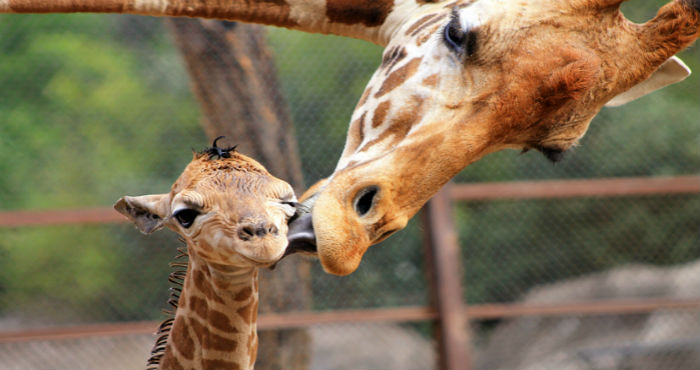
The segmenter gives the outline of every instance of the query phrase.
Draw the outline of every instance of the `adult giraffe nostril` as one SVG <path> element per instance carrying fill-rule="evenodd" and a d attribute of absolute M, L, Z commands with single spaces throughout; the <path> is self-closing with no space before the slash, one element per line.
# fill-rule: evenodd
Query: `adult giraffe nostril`
<path fill-rule="evenodd" d="M 367 214 L 371 209 L 374 204 L 374 200 L 379 191 L 378 187 L 373 185 L 365 188 L 359 191 L 355 198 L 354 204 L 354 208 L 357 214 L 361 217 Z"/>

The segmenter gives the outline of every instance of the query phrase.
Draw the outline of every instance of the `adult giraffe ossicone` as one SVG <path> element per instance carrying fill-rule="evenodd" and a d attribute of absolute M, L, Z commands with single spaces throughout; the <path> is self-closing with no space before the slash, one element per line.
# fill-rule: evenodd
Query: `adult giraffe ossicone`
<path fill-rule="evenodd" d="M 690 71 L 673 55 L 692 43 L 700 34 L 700 0 L 675 0 L 662 7 L 653 19 L 641 25 L 628 21 L 619 10 L 622 0 L 469 0 L 455 1 L 403 0 L 230 0 L 226 2 L 203 0 L 0 0 L 0 12 L 101 12 L 217 18 L 276 25 L 309 32 L 330 33 L 363 39 L 385 46 L 382 64 L 372 77 L 353 114 L 344 150 L 333 174 L 310 188 L 303 197 L 313 211 L 291 226 L 289 237 L 291 249 L 308 249 L 317 254 L 326 271 L 342 275 L 356 270 L 366 249 L 405 226 L 408 221 L 434 193 L 463 168 L 487 154 L 504 148 L 537 149 L 554 161 L 583 136 L 591 120 L 605 104 L 618 105 L 685 77 Z"/>

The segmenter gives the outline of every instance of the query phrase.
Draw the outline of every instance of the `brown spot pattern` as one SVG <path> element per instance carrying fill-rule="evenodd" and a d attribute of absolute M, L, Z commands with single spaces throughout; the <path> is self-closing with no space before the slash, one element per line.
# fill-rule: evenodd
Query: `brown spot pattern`
<path fill-rule="evenodd" d="M 160 362 L 161 368 L 166 369 L 170 369 L 177 370 L 184 369 L 184 367 L 174 355 L 172 349 L 173 348 L 169 345 L 165 348 L 165 352 Z"/>
<path fill-rule="evenodd" d="M 387 145 L 391 145 L 403 139 L 408 133 L 413 125 L 420 120 L 422 113 L 423 99 L 417 96 L 413 96 L 412 101 L 402 108 L 396 116 L 391 118 L 389 125 L 379 136 L 362 147 L 360 151 L 364 151 L 370 148 L 376 144 L 385 140 L 391 137 L 391 142 Z"/>
<path fill-rule="evenodd" d="M 207 278 L 201 270 L 193 270 L 192 275 L 192 279 L 196 288 L 206 297 L 211 300 L 213 300 L 220 303 L 224 303 L 223 299 L 216 294 L 211 287 L 207 283 Z"/>
<path fill-rule="evenodd" d="M 445 5 L 444 7 L 447 8 L 452 8 L 456 6 L 461 9 L 469 6 L 478 0 L 471 0 L 469 1 L 454 1 Z"/>
<path fill-rule="evenodd" d="M 422 35 L 416 39 L 416 45 L 419 46 L 420 46 L 431 38 L 434 32 L 430 32 L 423 35 Z"/>
<path fill-rule="evenodd" d="M 359 101 L 358 102 L 357 107 L 356 109 L 364 105 L 367 99 L 371 92 L 372 88 L 371 86 L 368 86 L 363 93 Z"/>
<path fill-rule="evenodd" d="M 373 27 L 382 25 L 393 8 L 394 4 L 394 0 L 327 0 L 326 7 L 326 15 L 330 22 L 346 24 L 350 25 L 359 23 L 369 27 Z"/>
<path fill-rule="evenodd" d="M 405 35 L 409 36 L 410 35 L 419 27 L 426 22 L 432 19 L 437 16 L 439 15 L 435 13 L 433 13 L 424 16 L 414 23 L 406 30 Z"/>
<path fill-rule="evenodd" d="M 221 2 L 217 1 L 213 2 L 199 1 L 173 2 L 169 2 L 165 12 L 168 15 L 225 19 L 233 19 L 246 22 L 257 23 L 287 27 L 292 27 L 298 24 L 290 18 L 290 7 L 285 0 L 260 0 L 255 2 L 247 1 L 243 8 L 238 2 Z"/>
<path fill-rule="evenodd" d="M 388 93 L 400 85 L 412 76 L 416 72 L 421 61 L 423 57 L 416 57 L 401 67 L 392 72 L 384 81 L 378 92 L 374 96 L 378 98 Z"/>
<path fill-rule="evenodd" d="M 240 364 L 234 362 L 222 360 L 214 359 L 202 359 L 202 365 L 204 369 L 225 369 L 238 370 L 242 368 Z"/>
<path fill-rule="evenodd" d="M 249 368 L 253 368 L 257 355 L 258 345 L 258 338 L 254 331 L 251 331 L 251 337 L 249 340 L 250 366 L 249 364 Z"/>
<path fill-rule="evenodd" d="M 190 309 L 194 311 L 199 317 L 206 320 L 208 311 L 207 302 L 203 299 L 201 299 L 195 296 L 190 296 L 189 305 L 190 305 Z"/>
<path fill-rule="evenodd" d="M 184 319 L 176 320 L 170 334 L 172 342 L 178 351 L 185 359 L 192 360 L 194 351 L 194 341 L 190 336 L 187 328 L 184 323 Z"/>
<path fill-rule="evenodd" d="M 362 114 L 362 116 L 351 124 L 349 129 L 349 133 L 347 141 L 347 149 L 351 152 L 355 150 L 362 142 L 364 139 L 364 123 L 366 112 Z"/>
<path fill-rule="evenodd" d="M 390 100 L 387 100 L 380 103 L 377 107 L 372 118 L 372 128 L 376 128 L 382 124 L 391 106 Z"/>
<path fill-rule="evenodd" d="M 194 332 L 196 337 L 200 339 L 200 344 L 202 340 L 208 332 L 208 330 L 197 320 L 191 319 L 191 318 L 187 320 L 187 324 Z"/>
<path fill-rule="evenodd" d="M 237 333 L 238 329 L 232 325 L 230 320 L 228 316 L 221 312 L 216 310 L 210 309 L 209 312 L 209 321 L 212 326 L 222 331 L 232 333 Z"/>
<path fill-rule="evenodd" d="M 256 347 L 257 347 L 256 344 L 257 336 L 255 330 L 251 330 L 251 331 L 247 340 L 247 347 L 249 352 L 252 352 L 252 349 Z"/>
<path fill-rule="evenodd" d="M 390 71 L 396 64 L 406 57 L 407 53 L 404 47 L 400 46 L 395 46 L 388 51 L 384 54 L 382 64 L 382 68 L 384 68 L 386 72 Z"/>
<path fill-rule="evenodd" d="M 422 82 L 423 85 L 429 87 L 436 87 L 439 81 L 439 75 L 440 74 L 436 73 L 425 78 Z"/>
<path fill-rule="evenodd" d="M 252 322 L 253 316 L 253 312 L 256 310 L 257 302 L 251 302 L 238 310 L 237 309 L 237 313 L 244 321 L 249 323 Z"/>
<path fill-rule="evenodd" d="M 426 28 L 446 18 L 448 16 L 447 15 L 443 13 L 438 15 L 418 26 L 410 33 L 410 36 L 415 36 L 417 35 Z"/>
<path fill-rule="evenodd" d="M 203 349 L 209 349 L 213 350 L 222 351 L 232 352 L 236 350 L 238 343 L 234 340 L 229 339 L 219 335 L 209 332 L 207 336 L 203 338 L 202 345 Z"/>
<path fill-rule="evenodd" d="M 250 298 L 253 292 L 251 287 L 247 287 L 242 290 L 238 292 L 234 298 L 235 301 L 244 301 Z"/>

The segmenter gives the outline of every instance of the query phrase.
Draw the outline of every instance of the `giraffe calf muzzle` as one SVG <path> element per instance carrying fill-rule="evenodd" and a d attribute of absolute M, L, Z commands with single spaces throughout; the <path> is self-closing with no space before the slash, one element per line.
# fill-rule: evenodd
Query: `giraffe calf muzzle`
<path fill-rule="evenodd" d="M 253 240 L 257 238 L 262 238 L 268 236 L 268 235 L 275 236 L 279 233 L 278 227 L 272 224 L 258 223 L 256 224 L 250 223 L 242 225 L 238 228 L 237 234 L 238 238 L 244 241 L 249 241 Z"/>

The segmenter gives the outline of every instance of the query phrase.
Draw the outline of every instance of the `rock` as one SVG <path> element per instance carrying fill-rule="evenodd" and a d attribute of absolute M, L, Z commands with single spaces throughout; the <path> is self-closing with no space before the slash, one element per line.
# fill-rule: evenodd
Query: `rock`
<path fill-rule="evenodd" d="M 526 317 L 504 321 L 489 335 L 485 345 L 478 351 L 476 369 L 561 369 L 565 370 L 614 369 L 700 369 L 700 339 L 698 328 L 700 313 L 696 310 L 661 310 L 643 314 L 552 317 Z M 659 267 L 643 265 L 629 265 L 575 279 L 560 282 L 532 289 L 521 302 L 532 304 L 548 304 L 593 301 L 612 299 L 672 298 L 688 299 L 697 298 L 700 294 L 700 261 L 673 267 Z"/>

